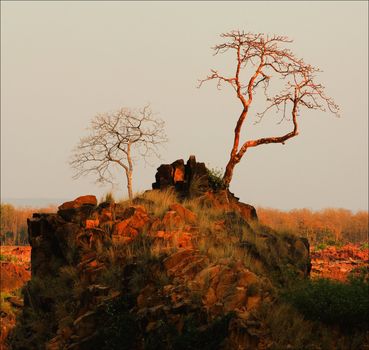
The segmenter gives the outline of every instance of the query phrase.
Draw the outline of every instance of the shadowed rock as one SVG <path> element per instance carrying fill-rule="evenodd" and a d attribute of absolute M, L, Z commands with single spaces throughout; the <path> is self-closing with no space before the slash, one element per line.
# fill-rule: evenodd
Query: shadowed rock
<path fill-rule="evenodd" d="M 210 173 L 203 162 L 197 162 L 195 156 L 191 155 L 186 164 L 182 158 L 170 164 L 163 164 L 158 168 L 155 176 L 156 182 L 152 184 L 152 188 L 162 190 L 173 188 L 180 198 L 200 198 L 203 204 L 212 207 L 222 208 L 226 211 L 238 211 L 246 221 L 257 220 L 257 214 L 255 208 L 251 205 L 240 202 L 236 196 L 227 189 L 223 188 L 214 188 L 210 179 Z"/>

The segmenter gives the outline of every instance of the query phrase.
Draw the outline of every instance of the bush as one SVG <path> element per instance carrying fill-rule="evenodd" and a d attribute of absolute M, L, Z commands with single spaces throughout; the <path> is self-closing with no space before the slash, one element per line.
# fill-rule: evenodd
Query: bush
<path fill-rule="evenodd" d="M 310 280 L 302 283 L 289 292 L 285 294 L 286 299 L 291 303 L 308 319 L 323 322 L 327 324 L 334 325 L 343 326 L 347 329 L 352 329 L 355 327 L 364 327 L 369 325 L 369 284 L 362 275 L 358 277 L 353 276 L 348 283 L 344 283 L 336 281 L 325 279 Z"/>
<path fill-rule="evenodd" d="M 214 190 L 218 190 L 226 188 L 225 187 L 223 180 L 223 169 L 213 168 L 211 169 L 207 169 L 208 174 L 208 178 L 210 187 Z"/>

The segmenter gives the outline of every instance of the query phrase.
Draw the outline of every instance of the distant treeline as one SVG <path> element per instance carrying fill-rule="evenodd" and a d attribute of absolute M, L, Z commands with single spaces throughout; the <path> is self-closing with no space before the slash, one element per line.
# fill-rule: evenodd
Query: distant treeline
<path fill-rule="evenodd" d="M 362 243 L 368 241 L 368 212 L 362 211 L 355 213 L 345 209 L 326 209 L 319 211 L 313 211 L 306 209 L 300 209 L 288 211 L 282 211 L 274 209 L 258 208 L 257 212 L 260 221 L 264 224 L 278 231 L 288 231 L 300 236 L 308 238 L 311 244 L 325 243 L 344 242 Z M 16 208 L 12 205 L 8 204 L 1 204 L 0 214 L 1 228 L 0 238 L 3 245 L 28 245 L 27 220 L 36 212 L 56 212 L 56 207 L 38 208 Z"/>
<path fill-rule="evenodd" d="M 10 204 L 1 204 L 0 211 L 0 241 L 2 245 L 28 245 L 27 218 L 31 218 L 33 213 L 38 212 L 56 212 L 56 207 L 38 208 L 16 208 Z"/>
<path fill-rule="evenodd" d="M 259 208 L 257 210 L 259 219 L 262 223 L 278 231 L 286 231 L 291 232 L 300 236 L 308 238 L 311 244 L 343 242 L 362 243 L 368 241 L 368 211 L 360 211 L 354 214 L 350 210 L 342 209 L 335 209 L 331 208 L 318 211 L 312 211 L 308 209 L 300 209 L 288 211 L 281 211 L 273 209 Z"/>

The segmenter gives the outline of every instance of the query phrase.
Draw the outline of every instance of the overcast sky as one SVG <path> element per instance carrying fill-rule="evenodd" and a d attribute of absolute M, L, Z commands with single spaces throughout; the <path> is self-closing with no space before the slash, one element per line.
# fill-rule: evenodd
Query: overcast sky
<path fill-rule="evenodd" d="M 230 72 L 234 69 L 235 59 L 232 55 L 213 56 L 210 48 L 221 41 L 219 34 L 233 29 L 289 36 L 294 42 L 288 47 L 305 61 L 322 69 L 319 79 L 326 87 L 326 92 L 341 106 L 341 119 L 327 113 L 305 110 L 300 117 L 300 135 L 283 145 L 265 145 L 249 150 L 236 168 L 231 190 L 246 203 L 282 209 L 340 207 L 356 210 L 368 210 L 368 1 L 292 2 L 209 2 L 113 2 L 1 1 L 1 196 L 17 198 L 74 198 L 79 195 L 91 193 L 99 197 L 112 187 L 95 185 L 93 176 L 73 181 L 68 161 L 72 150 L 81 136 L 85 136 L 89 120 L 98 113 L 113 111 L 121 107 L 138 107 L 150 103 L 153 109 L 165 122 L 169 141 L 162 151 L 162 161 L 154 160 L 156 167 L 149 167 L 140 162 L 135 166 L 134 191 L 142 191 L 151 187 L 157 166 L 194 155 L 211 167 L 224 168 L 229 156 L 234 127 L 240 111 L 240 104 L 230 89 L 217 90 L 214 81 L 197 90 L 197 80 L 206 76 L 211 68 L 221 68 Z M 258 125 L 253 125 L 255 113 L 262 102 L 261 93 L 244 127 L 243 138 L 281 135 L 292 127 L 287 122 L 280 124 L 273 114 Z M 119 198 L 125 194 L 125 183 L 123 173 L 115 189 Z"/>

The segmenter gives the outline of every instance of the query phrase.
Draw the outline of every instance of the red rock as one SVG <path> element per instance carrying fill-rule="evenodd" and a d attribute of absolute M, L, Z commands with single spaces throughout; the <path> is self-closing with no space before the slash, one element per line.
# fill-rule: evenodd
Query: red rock
<path fill-rule="evenodd" d="M 99 215 L 99 218 L 101 222 L 103 222 L 112 221 L 113 217 L 113 216 L 112 212 L 108 209 L 103 209 Z"/>
<path fill-rule="evenodd" d="M 163 238 L 166 239 L 170 237 L 170 234 L 165 232 L 166 231 L 158 231 L 155 236 L 159 238 Z"/>
<path fill-rule="evenodd" d="M 92 195 L 83 195 L 85 196 L 81 196 L 72 201 L 66 202 L 64 203 L 60 206 L 57 208 L 60 210 L 74 209 L 82 206 L 83 205 L 88 205 L 95 206 L 97 205 L 97 201 L 96 196 Z"/>
<path fill-rule="evenodd" d="M 142 206 L 136 205 L 138 206 L 133 206 L 126 209 L 123 215 L 124 219 L 114 225 L 113 231 L 113 235 L 133 237 L 137 235 L 143 228 L 149 220 L 149 218 L 147 214 L 146 209 Z"/>
<path fill-rule="evenodd" d="M 129 219 L 125 220 L 115 224 L 113 232 L 113 235 L 124 236 L 122 235 L 127 235 L 126 233 L 126 229 L 129 223 Z"/>
<path fill-rule="evenodd" d="M 212 280 L 219 274 L 221 268 L 219 265 L 211 266 L 207 267 L 198 273 L 194 279 L 194 282 L 198 289 L 202 289 L 207 287 L 211 285 Z"/>
<path fill-rule="evenodd" d="M 173 210 L 169 210 L 164 216 L 162 220 L 162 223 L 166 229 L 170 230 L 182 228 L 185 224 L 185 222 L 183 218 L 175 211 Z"/>
<path fill-rule="evenodd" d="M 254 295 L 256 296 L 249 296 L 247 300 L 247 304 L 246 307 L 248 311 L 252 310 L 258 307 L 261 301 L 261 297 L 258 295 Z"/>
<path fill-rule="evenodd" d="M 237 287 L 233 289 L 231 293 L 227 295 L 227 296 L 224 300 L 224 311 L 227 312 L 233 311 L 233 310 L 241 307 L 245 304 L 246 300 L 246 290 L 241 287 Z"/>
<path fill-rule="evenodd" d="M 169 206 L 170 210 L 174 211 L 187 223 L 191 224 L 195 224 L 197 220 L 197 215 L 188 209 L 177 203 L 175 203 L 170 206 L 170 207 Z"/>
<path fill-rule="evenodd" d="M 159 218 L 155 218 L 152 222 L 151 224 L 150 231 L 152 233 L 155 235 L 157 231 L 164 229 L 164 225 L 163 225 L 161 220 Z"/>
<path fill-rule="evenodd" d="M 202 299 L 203 304 L 207 307 L 214 305 L 217 300 L 217 298 L 215 292 L 213 288 L 209 288 L 203 296 Z"/>
<path fill-rule="evenodd" d="M 174 169 L 173 179 L 174 183 L 181 182 L 183 182 L 185 179 L 185 168 L 183 167 L 178 167 Z"/>
<path fill-rule="evenodd" d="M 251 205 L 240 202 L 236 202 L 234 206 L 235 209 L 238 210 L 242 217 L 247 221 L 257 220 L 257 216 L 255 208 L 252 206 Z"/>
<path fill-rule="evenodd" d="M 193 250 L 191 249 L 182 249 L 184 250 L 179 250 L 179 251 L 173 254 L 164 260 L 163 262 L 166 269 L 169 270 L 173 268 L 183 262 L 183 258 L 184 259 L 192 255 L 193 254 Z"/>
<path fill-rule="evenodd" d="M 252 284 L 254 284 L 258 282 L 258 278 L 255 274 L 250 271 L 246 270 L 240 272 L 239 271 L 237 284 L 240 286 L 246 287 Z"/>
<path fill-rule="evenodd" d="M 99 219 L 91 220 L 93 219 L 89 219 L 87 220 L 86 221 L 85 228 L 87 229 L 94 228 L 99 226 Z"/>
<path fill-rule="evenodd" d="M 156 233 L 152 234 L 154 237 L 159 238 L 165 240 L 171 241 L 172 245 L 181 248 L 193 248 L 191 240 L 192 236 L 190 233 L 189 233 L 181 231 L 157 231 Z"/>
<path fill-rule="evenodd" d="M 195 275 L 203 269 L 205 268 L 205 267 L 208 263 L 208 258 L 204 256 L 198 256 L 196 259 L 194 255 L 193 261 L 188 263 L 184 265 L 180 272 L 181 277 L 182 276 L 186 276 L 186 278 L 188 278 L 193 279 Z"/>
<path fill-rule="evenodd" d="M 192 236 L 190 233 L 179 231 L 178 231 L 174 233 L 174 244 L 180 248 L 191 248 L 193 247 L 192 242 L 191 240 Z"/>
<path fill-rule="evenodd" d="M 218 299 L 220 300 L 228 294 L 230 293 L 231 289 L 236 281 L 236 276 L 234 272 L 230 268 L 226 267 L 221 272 L 219 276 L 219 282 L 216 288 L 216 294 Z"/>

